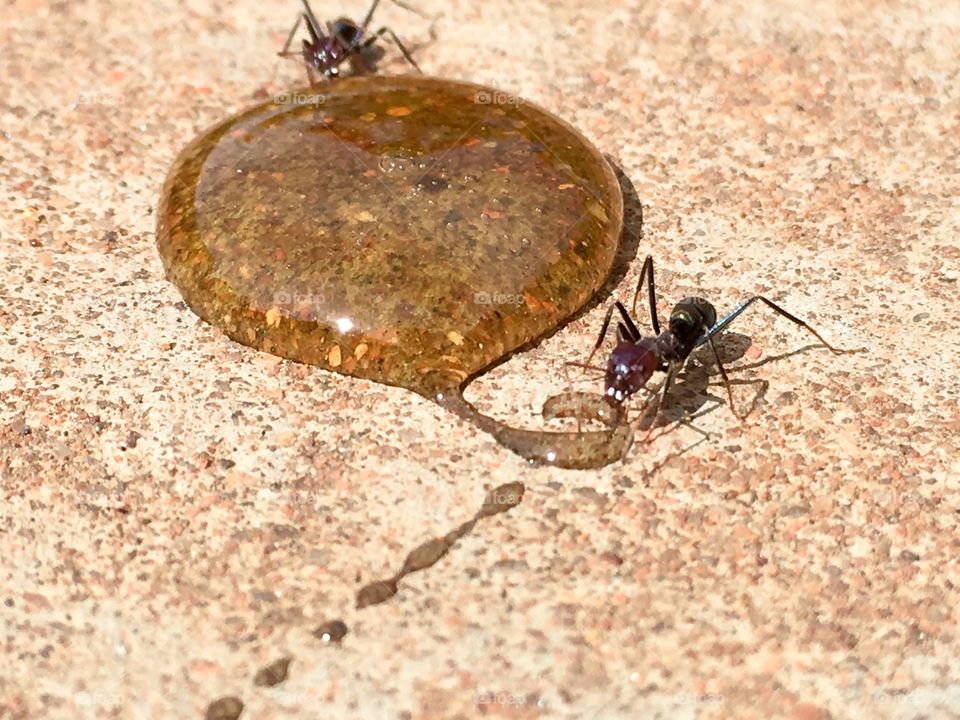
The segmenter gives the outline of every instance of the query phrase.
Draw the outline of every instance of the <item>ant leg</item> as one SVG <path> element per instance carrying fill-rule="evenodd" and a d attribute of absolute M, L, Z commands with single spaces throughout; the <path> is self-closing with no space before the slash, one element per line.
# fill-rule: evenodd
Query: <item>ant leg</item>
<path fill-rule="evenodd" d="M 649 411 L 651 404 L 656 398 L 655 409 L 645 439 L 648 439 L 655 426 L 656 420 L 665 401 L 666 396 L 672 385 L 676 375 L 682 365 L 671 362 L 666 371 L 666 377 L 658 391 L 651 395 L 645 403 L 640 416 L 642 421 Z"/>
<path fill-rule="evenodd" d="M 834 354 L 838 354 L 863 351 L 863 349 L 848 350 L 836 348 L 828 343 L 817 331 L 805 322 L 790 313 L 772 301 L 762 296 L 757 295 L 749 298 L 709 329 L 706 334 L 707 339 L 723 329 L 755 302 L 759 300 L 775 311 L 775 312 L 807 330 Z"/>
<path fill-rule="evenodd" d="M 597 371 L 601 373 L 605 373 L 605 369 L 599 366 L 591 365 L 584 363 L 569 361 L 562 364 L 566 367 L 575 367 L 587 370 L 592 370 Z"/>
<path fill-rule="evenodd" d="M 568 362 L 563 363 L 563 373 L 564 379 L 568 387 L 573 385 L 575 383 L 571 380 L 567 368 L 574 367 L 586 370 L 591 370 L 597 372 L 601 377 L 605 374 L 605 369 L 600 367 L 577 362 Z M 592 378 L 590 382 L 594 382 Z"/>
<path fill-rule="evenodd" d="M 599 335 L 591 352 L 589 355 L 585 364 L 588 365 L 591 361 L 593 356 L 603 343 L 611 320 L 615 305 L 611 305 L 608 309 L 604 318 Z"/>
<path fill-rule="evenodd" d="M 416 8 L 405 3 L 400 0 L 391 0 L 392 3 L 406 10 L 423 18 L 427 17 L 426 15 Z"/>
<path fill-rule="evenodd" d="M 614 310 L 618 310 L 623 318 L 625 326 L 629 333 L 627 339 L 633 342 L 638 341 L 641 337 L 640 333 L 624 307 L 618 300 L 614 304 L 609 307 L 602 324 L 600 333 L 596 342 L 590 354 L 587 359 L 586 363 L 589 364 L 593 356 L 602 344 L 608 329 L 612 316 Z"/>
<path fill-rule="evenodd" d="M 371 5 L 365 17 L 358 27 L 365 28 L 369 24 L 376 9 L 379 4 L 380 0 L 373 0 Z"/>
<path fill-rule="evenodd" d="M 316 78 L 316 76 L 312 67 L 306 64 L 308 79 L 311 88 L 317 88 L 320 83 Z"/>
<path fill-rule="evenodd" d="M 658 319 L 656 305 L 656 298 L 653 273 L 653 257 L 648 255 L 643 264 L 635 293 L 633 298 L 632 309 L 632 314 L 636 316 L 636 305 L 645 277 L 648 277 L 649 298 L 649 302 L 652 325 L 656 335 L 661 334 L 660 325 Z"/>
<path fill-rule="evenodd" d="M 658 395 L 662 387 L 662 386 L 648 393 L 648 394 L 644 402 L 640 408 L 638 417 L 641 426 L 643 424 L 653 401 Z M 648 428 L 647 437 L 650 433 L 650 428 Z"/>
<path fill-rule="evenodd" d="M 320 24 L 307 1 L 309 0 L 302 0 L 306 12 L 305 12 L 303 16 L 307 21 L 308 31 L 314 44 L 318 42 L 319 38 L 324 35 L 322 28 Z"/>
<path fill-rule="evenodd" d="M 625 335 L 627 339 L 633 342 L 638 342 L 642 336 L 631 316 L 620 302 L 616 300 L 615 306 L 620 313 L 626 328 L 628 332 Z"/>
<path fill-rule="evenodd" d="M 359 26 L 362 28 L 366 28 L 369 24 L 375 11 L 381 0 L 373 0 L 373 1 L 364 19 Z M 417 9 L 399 0 L 391 0 L 391 2 L 407 11 L 417 15 L 425 19 L 427 16 Z"/>
<path fill-rule="evenodd" d="M 382 27 L 371 37 L 360 45 L 361 50 L 367 48 L 384 35 L 389 35 L 404 57 L 421 75 L 423 72 L 412 56 L 393 31 L 387 27 Z"/>
<path fill-rule="evenodd" d="M 277 54 L 284 57 L 299 54 L 294 52 L 288 52 L 290 46 L 304 16 L 300 14 L 297 19 L 287 38 L 282 50 Z"/>
<path fill-rule="evenodd" d="M 671 363 L 668 368 L 666 377 L 657 404 L 656 413 L 658 415 L 665 402 L 666 397 L 668 392 L 672 386 L 676 375 L 681 365 L 675 363 Z M 654 421 L 656 418 L 655 414 Z"/>
<path fill-rule="evenodd" d="M 736 417 L 742 421 L 746 419 L 747 415 L 742 415 L 737 412 L 734 402 L 731 385 L 719 354 L 714 343 L 712 334 L 707 334 L 707 340 L 714 354 L 719 370 L 727 391 L 729 403 L 731 410 Z"/>

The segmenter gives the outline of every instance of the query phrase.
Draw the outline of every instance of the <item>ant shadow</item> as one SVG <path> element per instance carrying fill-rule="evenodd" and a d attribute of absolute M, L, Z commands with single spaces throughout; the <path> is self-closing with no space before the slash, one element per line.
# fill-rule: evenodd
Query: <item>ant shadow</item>
<path fill-rule="evenodd" d="M 672 424 L 682 424 L 690 426 L 693 421 L 729 404 L 726 392 L 713 353 L 708 346 L 702 346 L 692 354 L 687 364 L 678 374 L 665 405 L 657 414 L 656 426 L 660 427 Z M 770 356 L 756 362 L 730 366 L 741 359 L 752 344 L 750 337 L 739 333 L 725 331 L 714 340 L 718 354 L 728 376 L 731 387 L 752 386 L 757 388 L 750 398 L 745 411 L 744 398 L 734 393 L 734 401 L 737 405 L 738 411 L 745 419 L 754 413 L 764 400 L 769 389 L 769 381 L 762 378 L 746 380 L 733 377 L 738 373 L 759 368 L 822 347 L 817 344 L 808 344 L 797 349 Z M 648 429 L 653 423 L 653 418 L 647 418 L 641 428 Z M 702 412 L 697 412 L 709 402 L 713 405 Z M 719 389 L 716 395 L 709 392 L 708 388 Z"/>
<path fill-rule="evenodd" d="M 388 54 L 390 46 L 385 46 L 381 43 L 374 43 L 351 55 L 349 61 L 352 75 L 361 76 L 378 74 L 380 64 Z M 407 52 L 413 56 L 434 44 L 437 39 L 436 24 L 443 14 L 441 13 L 433 17 L 428 28 L 428 39 L 408 45 L 404 43 Z"/>
<path fill-rule="evenodd" d="M 655 419 L 651 417 L 643 418 L 641 428 L 647 429 L 654 424 L 659 427 L 675 424 L 691 425 L 693 421 L 729 404 L 727 394 L 717 364 L 717 359 L 707 344 L 694 351 L 677 377 Z M 723 332 L 714 341 L 718 355 L 728 375 L 734 375 L 748 366 L 730 366 L 744 357 L 747 350 L 752 344 L 750 337 L 734 332 Z M 741 380 L 729 377 L 731 388 L 745 385 L 756 386 L 757 390 L 753 393 L 746 415 L 752 413 L 765 396 L 770 384 L 765 380 Z M 713 404 L 701 412 L 708 402 Z M 735 393 L 734 401 L 739 402 Z M 716 390 L 717 395 L 709 391 Z"/>

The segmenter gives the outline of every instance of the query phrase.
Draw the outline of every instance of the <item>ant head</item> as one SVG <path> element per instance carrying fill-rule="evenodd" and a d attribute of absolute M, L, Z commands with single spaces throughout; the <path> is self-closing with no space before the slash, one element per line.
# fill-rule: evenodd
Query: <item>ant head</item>
<path fill-rule="evenodd" d="M 335 48 L 332 40 L 326 37 L 323 37 L 314 42 L 304 39 L 302 44 L 304 61 L 307 66 L 320 73 L 329 77 L 333 77 L 337 76 L 338 72 L 337 66 L 331 62 L 336 59 L 333 52 Z"/>
<path fill-rule="evenodd" d="M 636 343 L 625 341 L 620 343 L 611 354 L 608 361 L 605 378 L 605 400 L 612 405 L 618 405 L 645 385 L 659 364 L 659 356 L 655 338 L 645 338 Z"/>

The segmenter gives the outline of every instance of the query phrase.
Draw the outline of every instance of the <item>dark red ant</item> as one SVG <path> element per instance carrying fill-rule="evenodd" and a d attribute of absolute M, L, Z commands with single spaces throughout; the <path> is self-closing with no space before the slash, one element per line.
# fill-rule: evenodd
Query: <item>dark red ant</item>
<path fill-rule="evenodd" d="M 652 256 L 648 256 L 643 265 L 632 305 L 632 313 L 628 313 L 621 302 L 617 301 L 608 309 L 598 338 L 586 363 L 567 363 L 596 370 L 589 362 L 605 340 L 614 309 L 619 312 L 622 320 L 617 324 L 618 344 L 611 354 L 605 369 L 605 401 L 616 407 L 644 387 L 655 371 L 662 371 L 667 374 L 659 393 L 653 392 L 644 405 L 643 416 L 654 397 L 660 395 L 656 407 L 658 413 L 676 376 L 694 349 L 709 343 L 727 391 L 731 410 L 741 421 L 746 418 L 735 409 L 730 383 L 712 338 L 755 302 L 760 301 L 782 316 L 807 330 L 834 354 L 858 352 L 863 349 L 845 350 L 836 348 L 827 343 L 816 330 L 769 299 L 759 295 L 751 296 L 718 322 L 715 307 L 705 299 L 694 297 L 685 298 L 675 305 L 670 315 L 668 328 L 662 332 L 657 315 Z M 655 336 L 642 336 L 631 316 L 636 314 L 636 303 L 645 279 L 648 279 L 650 313 Z"/>
<path fill-rule="evenodd" d="M 339 66 L 346 60 L 357 57 L 384 35 L 388 35 L 400 50 L 404 57 L 418 72 L 423 73 L 411 55 L 393 31 L 384 25 L 371 36 L 364 38 L 371 20 L 380 0 L 374 0 L 363 21 L 359 24 L 345 17 L 327 23 L 325 33 L 307 1 L 302 0 L 305 10 L 298 18 L 290 32 L 282 50 L 277 54 L 283 57 L 302 56 L 311 86 L 315 85 L 314 72 L 329 80 L 339 76 Z M 301 52 L 288 50 L 301 22 L 305 21 L 310 40 L 303 39 Z M 391 0 L 396 4 L 412 12 L 417 11 L 397 0 Z"/>

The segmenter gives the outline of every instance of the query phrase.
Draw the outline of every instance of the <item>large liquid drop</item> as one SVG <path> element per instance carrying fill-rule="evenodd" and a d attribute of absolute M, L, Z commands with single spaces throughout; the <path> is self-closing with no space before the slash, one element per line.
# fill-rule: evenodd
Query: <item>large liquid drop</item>
<path fill-rule="evenodd" d="M 490 88 L 422 77 L 357 77 L 282 96 L 229 119 L 193 141 L 178 157 L 168 176 L 158 215 L 157 241 L 167 275 L 193 311 L 238 342 L 300 362 L 409 389 L 433 399 L 494 434 L 500 442 L 533 461 L 568 467 L 597 467 L 621 457 L 630 439 L 629 428 L 594 398 L 575 412 L 598 418 L 609 426 L 604 432 L 543 432 L 510 428 L 481 414 L 462 398 L 467 381 L 521 347 L 549 335 L 591 298 L 610 273 L 622 231 L 623 203 L 618 180 L 605 160 L 581 134 L 548 112 Z"/>

